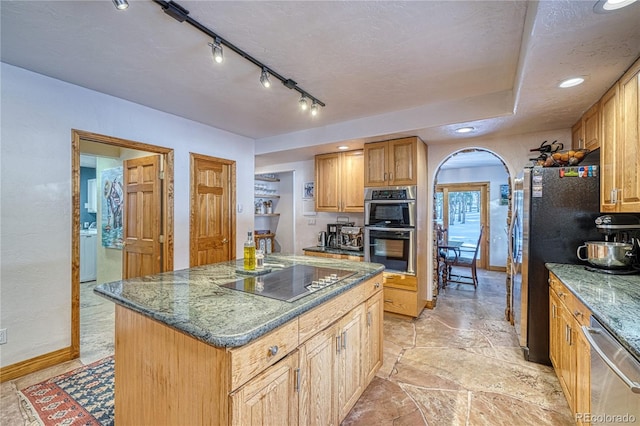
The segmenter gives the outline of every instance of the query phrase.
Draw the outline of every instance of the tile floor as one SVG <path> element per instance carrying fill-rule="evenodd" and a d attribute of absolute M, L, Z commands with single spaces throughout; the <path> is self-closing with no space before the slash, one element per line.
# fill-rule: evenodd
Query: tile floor
<path fill-rule="evenodd" d="M 384 328 L 385 337 L 384 364 L 377 376 L 345 420 L 342 425 L 456 425 L 570 425 L 574 423 L 552 368 L 524 361 L 513 328 L 503 319 L 505 306 L 504 273 L 480 271 L 480 286 L 475 292 L 472 286 L 454 284 L 441 293 L 435 310 L 425 310 L 419 318 L 414 320 L 385 315 Z M 113 304 L 92 293 L 94 283 L 83 283 L 81 290 L 81 359 L 55 366 L 2 384 L 0 425 L 24 425 L 15 391 L 113 353 Z"/>

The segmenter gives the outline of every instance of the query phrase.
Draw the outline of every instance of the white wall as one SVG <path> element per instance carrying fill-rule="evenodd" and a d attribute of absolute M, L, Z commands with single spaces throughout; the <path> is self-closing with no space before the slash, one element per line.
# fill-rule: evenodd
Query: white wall
<path fill-rule="evenodd" d="M 237 230 L 242 231 L 253 227 L 253 197 L 254 141 L 250 139 L 37 74 L 2 63 L 1 112 L 1 227 L 0 327 L 7 328 L 8 343 L 0 347 L 0 366 L 6 366 L 70 346 L 71 339 L 71 129 L 77 129 L 175 149 L 175 224 L 174 267 L 178 270 L 189 266 L 189 152 L 197 153 L 235 160 L 237 165 L 237 203 L 244 205 L 243 212 L 237 214 Z M 245 232 L 237 232 L 236 256 L 240 258 Z"/>
<path fill-rule="evenodd" d="M 294 240 L 294 248 L 293 252 L 300 255 L 304 254 L 303 248 L 317 245 L 317 236 L 320 231 L 326 231 L 328 223 L 336 223 L 338 216 L 342 217 L 344 216 L 348 217 L 350 221 L 355 222 L 355 226 L 364 226 L 364 213 L 334 213 L 318 212 L 314 215 L 304 215 L 305 210 L 304 203 L 308 203 L 313 204 L 313 200 L 307 201 L 302 199 L 304 182 L 315 181 L 315 163 L 314 159 L 309 159 L 311 160 L 286 163 L 256 169 L 256 173 L 277 173 L 283 171 L 294 171 L 293 194 L 293 208 L 294 212 L 293 221 L 293 227 L 295 235 Z M 282 219 L 279 226 L 283 226 Z"/>

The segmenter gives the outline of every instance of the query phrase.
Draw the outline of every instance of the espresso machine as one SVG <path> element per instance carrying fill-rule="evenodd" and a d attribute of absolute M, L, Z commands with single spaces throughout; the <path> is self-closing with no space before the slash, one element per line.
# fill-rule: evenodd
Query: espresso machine
<path fill-rule="evenodd" d="M 588 241 L 576 251 L 579 259 L 590 263 L 591 267 L 586 268 L 592 271 L 613 274 L 631 274 L 640 272 L 640 216 L 629 214 L 611 214 L 597 217 L 595 221 L 597 230 L 604 235 L 605 241 Z M 581 257 L 581 249 L 586 249 L 587 257 Z"/>
<path fill-rule="evenodd" d="M 326 246 L 332 248 L 339 248 L 341 243 L 341 231 L 343 227 L 350 227 L 354 226 L 355 222 L 349 222 L 347 217 L 337 217 L 337 223 L 327 224 L 327 241 Z"/>
<path fill-rule="evenodd" d="M 347 250 L 362 251 L 363 249 L 363 236 L 362 227 L 356 226 L 342 226 L 340 232 L 339 248 Z"/>

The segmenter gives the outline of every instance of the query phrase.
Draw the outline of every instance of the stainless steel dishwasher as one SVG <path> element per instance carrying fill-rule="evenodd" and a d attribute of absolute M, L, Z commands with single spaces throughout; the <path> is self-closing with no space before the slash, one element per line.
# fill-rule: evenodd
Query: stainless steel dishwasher
<path fill-rule="evenodd" d="M 589 327 L 583 326 L 582 330 L 591 346 L 591 413 L 577 413 L 577 416 L 581 416 L 583 421 L 589 421 L 593 424 L 604 425 L 640 424 L 640 362 L 625 348 L 592 316 Z"/>

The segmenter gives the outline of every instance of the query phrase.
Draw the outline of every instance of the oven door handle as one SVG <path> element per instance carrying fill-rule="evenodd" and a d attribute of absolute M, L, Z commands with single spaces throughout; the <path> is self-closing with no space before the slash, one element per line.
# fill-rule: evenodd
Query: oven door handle
<path fill-rule="evenodd" d="M 407 232 L 411 232 L 415 231 L 415 228 L 403 228 L 385 227 L 369 226 L 365 226 L 365 230 L 373 231 L 371 230 L 380 231 L 390 231 Z"/>
<path fill-rule="evenodd" d="M 602 334 L 602 332 L 596 329 L 591 328 L 586 326 L 582 326 L 582 331 L 592 348 L 595 350 L 602 360 L 606 363 L 609 368 L 614 371 L 619 378 L 629 387 L 632 392 L 637 394 L 640 393 L 640 383 L 634 382 L 621 371 L 618 367 L 604 352 L 600 347 L 592 336 L 592 334 Z"/>
<path fill-rule="evenodd" d="M 391 199 L 377 200 L 371 200 L 367 199 L 364 203 L 373 204 L 415 204 L 416 200 L 414 199 L 407 199 L 395 200 Z"/>

